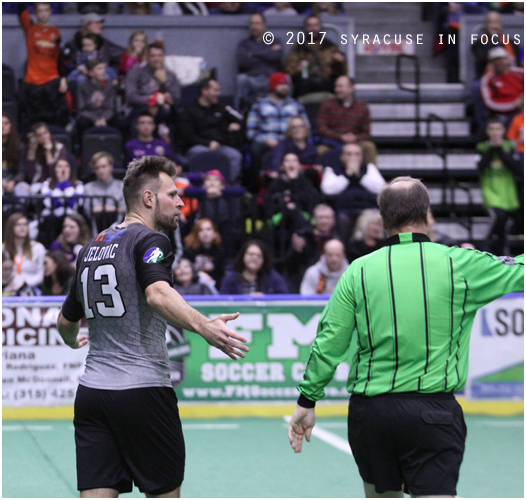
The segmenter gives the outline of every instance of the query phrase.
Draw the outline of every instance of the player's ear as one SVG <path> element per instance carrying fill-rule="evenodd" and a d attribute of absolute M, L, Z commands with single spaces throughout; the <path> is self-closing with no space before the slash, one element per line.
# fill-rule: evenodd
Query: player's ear
<path fill-rule="evenodd" d="M 148 208 L 152 208 L 153 207 L 154 199 L 154 193 L 150 190 L 144 190 L 142 194 L 142 197 L 144 205 Z"/>

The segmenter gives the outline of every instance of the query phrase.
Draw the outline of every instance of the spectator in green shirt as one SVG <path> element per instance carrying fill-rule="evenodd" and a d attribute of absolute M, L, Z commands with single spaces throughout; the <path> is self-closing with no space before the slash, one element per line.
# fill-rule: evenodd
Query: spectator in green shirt
<path fill-rule="evenodd" d="M 477 144 L 476 150 L 479 155 L 478 160 L 478 167 L 480 171 L 480 182 L 484 203 L 491 217 L 490 227 L 486 238 L 489 246 L 488 250 L 497 255 L 504 254 L 506 235 L 507 221 L 520 206 L 515 176 L 522 176 L 522 164 L 514 157 L 515 149 L 513 142 L 505 139 L 506 128 L 497 118 L 489 119 L 486 129 L 488 140 Z"/>
<path fill-rule="evenodd" d="M 339 363 L 347 359 L 352 338 L 357 335 L 347 386 L 350 397 L 348 424 L 349 442 L 359 470 L 367 497 L 403 497 L 402 488 L 413 497 L 431 496 L 452 497 L 456 495 L 456 486 L 465 446 L 466 429 L 461 408 L 453 395 L 464 387 L 467 377 L 470 332 L 478 309 L 504 294 L 524 290 L 524 258 L 499 257 L 473 249 L 452 248 L 431 242 L 427 234 L 428 226 L 429 193 L 421 181 L 400 176 L 383 188 L 378 197 L 383 224 L 388 237 L 383 248 L 353 261 L 341 278 L 320 318 L 317 333 L 299 390 L 298 404 L 289 424 L 289 439 L 294 452 L 300 452 L 304 435 L 309 441 L 315 421 L 315 403 L 324 397 L 324 388 L 332 379 Z"/>

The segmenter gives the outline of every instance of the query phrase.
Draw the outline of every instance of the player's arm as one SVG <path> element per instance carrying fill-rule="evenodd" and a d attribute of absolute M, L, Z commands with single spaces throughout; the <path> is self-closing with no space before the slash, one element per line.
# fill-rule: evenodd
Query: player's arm
<path fill-rule="evenodd" d="M 214 319 L 207 318 L 190 306 L 172 286 L 171 269 L 172 257 L 172 251 L 170 243 L 167 237 L 160 233 L 153 233 L 139 242 L 135 251 L 135 261 L 136 275 L 139 283 L 145 294 L 148 305 L 169 322 L 178 325 L 187 330 L 198 333 L 211 345 L 221 350 L 231 358 L 235 360 L 239 357 L 245 357 L 244 351 L 250 350 L 239 342 L 247 342 L 246 339 L 227 327 L 226 322 L 237 318 L 240 313 L 230 314 L 224 314 Z"/>
<path fill-rule="evenodd" d="M 80 325 L 80 321 L 73 322 L 66 319 L 63 314 L 61 309 L 57 321 L 57 328 L 60 334 L 66 345 L 74 349 L 80 348 L 84 346 L 88 343 L 87 337 L 83 335 L 79 337 L 78 336 Z"/>
<path fill-rule="evenodd" d="M 84 316 L 84 310 L 82 306 L 78 301 L 76 296 L 77 286 L 77 277 L 75 274 L 69 293 L 64 302 L 58 316 L 57 323 L 57 328 L 66 345 L 74 349 L 77 349 L 84 346 L 89 342 L 85 335 L 78 337 L 80 326 L 80 321 Z M 77 271 L 81 260 L 80 255 L 77 264 Z"/>
<path fill-rule="evenodd" d="M 245 357 L 244 351 L 248 352 L 249 348 L 239 342 L 247 342 L 246 339 L 229 328 L 226 323 L 237 318 L 240 313 L 228 314 L 223 314 L 213 319 L 209 319 L 190 306 L 167 281 L 157 281 L 148 286 L 145 290 L 148 305 L 169 322 L 178 325 L 187 330 L 200 334 L 208 343 L 224 352 L 231 358 L 235 360 L 239 357 Z"/>

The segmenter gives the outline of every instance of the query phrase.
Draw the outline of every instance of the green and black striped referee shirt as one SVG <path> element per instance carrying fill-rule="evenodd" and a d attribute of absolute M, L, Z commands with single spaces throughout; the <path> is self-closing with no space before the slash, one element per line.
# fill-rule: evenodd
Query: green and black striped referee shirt
<path fill-rule="evenodd" d="M 347 388 L 350 393 L 372 396 L 392 392 L 455 392 L 462 389 L 467 379 L 469 341 L 476 310 L 504 294 L 524 290 L 524 257 L 513 258 L 501 258 L 472 249 L 452 248 L 433 243 L 426 235 L 418 233 L 402 233 L 389 238 L 382 249 L 354 261 L 342 276 L 321 316 L 316 337 L 299 391 L 307 400 L 316 401 L 324 398 L 324 388 L 333 378 L 337 365 L 346 359 L 353 334 L 358 335 L 357 350 L 353 355 Z"/>

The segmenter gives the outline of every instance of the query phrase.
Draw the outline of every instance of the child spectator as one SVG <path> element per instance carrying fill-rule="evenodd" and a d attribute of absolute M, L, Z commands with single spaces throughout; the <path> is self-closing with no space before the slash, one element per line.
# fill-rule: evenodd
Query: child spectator
<path fill-rule="evenodd" d="M 113 126 L 119 128 L 120 126 L 117 113 L 117 90 L 113 81 L 108 80 L 108 76 L 105 63 L 99 59 L 92 59 L 87 64 L 87 72 L 89 79 L 78 86 L 77 95 L 77 104 L 78 116 L 76 121 L 78 137 L 81 138 L 84 131 L 93 126 L 100 127 Z"/>
<path fill-rule="evenodd" d="M 327 242 L 324 247 L 324 254 L 317 263 L 307 269 L 301 283 L 300 294 L 304 295 L 325 294 L 332 294 L 339 280 L 349 265 L 349 263 L 345 257 L 344 246 L 341 241 L 335 239 Z"/>
<path fill-rule="evenodd" d="M 504 139 L 505 133 L 504 125 L 497 118 L 489 119 L 486 128 L 488 140 L 477 144 L 476 150 L 479 155 L 478 166 L 480 173 L 480 181 L 484 203 L 491 216 L 491 224 L 486 238 L 491 252 L 497 255 L 503 255 L 506 241 L 506 223 L 513 213 L 520 208 L 515 175 L 522 176 L 523 166 L 513 157 L 514 145 L 511 141 Z"/>
<path fill-rule="evenodd" d="M 348 241 L 346 245 L 346 256 L 350 264 L 358 258 L 377 250 L 382 247 L 385 237 L 380 212 L 376 209 L 365 209 L 357 219 L 353 235 Z"/>
<path fill-rule="evenodd" d="M 64 253 L 58 250 L 52 250 L 47 253 L 44 258 L 44 279 L 42 289 L 42 295 L 47 296 L 55 295 L 56 296 L 63 296 L 68 295 L 73 281 L 75 271 L 74 270 Z"/>
<path fill-rule="evenodd" d="M 174 270 L 174 289 L 182 295 L 205 295 L 218 294 L 217 290 L 212 283 L 203 280 L 195 270 L 190 260 L 183 258 Z"/>
<path fill-rule="evenodd" d="M 69 262 L 73 264 L 75 263 L 79 252 L 83 246 L 90 240 L 90 232 L 86 221 L 82 215 L 78 214 L 69 214 L 64 219 L 61 233 L 55 241 L 50 246 L 50 250 L 58 250 L 64 253 Z"/>
<path fill-rule="evenodd" d="M 82 36 L 81 40 L 81 44 L 82 49 L 76 53 L 75 60 L 75 68 L 68 76 L 68 81 L 73 88 L 78 85 L 92 78 L 88 73 L 88 62 L 96 60 L 103 62 L 102 53 L 97 49 L 97 45 L 99 37 L 91 32 Z M 110 81 L 116 81 L 117 75 L 114 69 L 109 67 L 105 68 L 104 79 Z"/>
<path fill-rule="evenodd" d="M 222 248 L 222 240 L 220 234 L 212 220 L 206 218 L 202 218 L 195 223 L 190 234 L 184 239 L 185 247 L 184 256 L 190 260 L 201 278 L 214 283 L 219 289 L 224 273 L 224 254 Z"/>
<path fill-rule="evenodd" d="M 57 27 L 49 25 L 49 19 L 52 13 L 50 3 L 35 3 L 36 24 L 32 21 L 26 6 L 26 2 L 18 3 L 19 11 L 19 19 L 25 35 L 27 50 L 27 67 L 22 89 L 24 106 L 27 117 L 28 126 L 38 121 L 43 121 L 63 127 L 67 121 L 67 109 L 64 95 L 67 90 L 67 81 L 65 77 L 65 68 L 60 57 L 60 50 L 61 34 Z"/>
<path fill-rule="evenodd" d="M 236 256 L 234 263 L 234 270 L 225 276 L 221 284 L 220 293 L 226 295 L 241 295 L 285 294 L 289 292 L 285 281 L 281 275 L 272 268 L 272 258 L 270 253 L 265 244 L 259 241 L 253 240 L 245 243 Z"/>
<path fill-rule="evenodd" d="M 121 58 L 119 66 L 119 75 L 121 79 L 121 84 L 123 87 L 123 81 L 128 72 L 133 68 L 145 64 L 147 43 L 148 45 L 147 36 L 143 30 L 139 30 L 132 33 L 129 38 L 127 47 L 124 51 Z"/>
<path fill-rule="evenodd" d="M 44 278 L 43 261 L 46 250 L 42 244 L 36 241 L 31 240 L 29 233 L 29 226 L 27 217 L 21 213 L 14 213 L 8 218 L 4 235 L 4 239 L 3 250 L 7 251 L 11 257 L 15 266 L 13 282 L 13 286 L 18 290 L 25 286 L 31 289 L 40 286 Z"/>
<path fill-rule="evenodd" d="M 31 186 L 31 192 L 34 194 L 40 191 L 43 182 L 50 177 L 53 165 L 60 159 L 67 157 L 67 151 L 64 145 L 60 142 L 53 139 L 49 128 L 46 123 L 41 122 L 33 125 L 31 131 L 28 135 L 29 142 L 24 174 L 27 181 Z"/>

